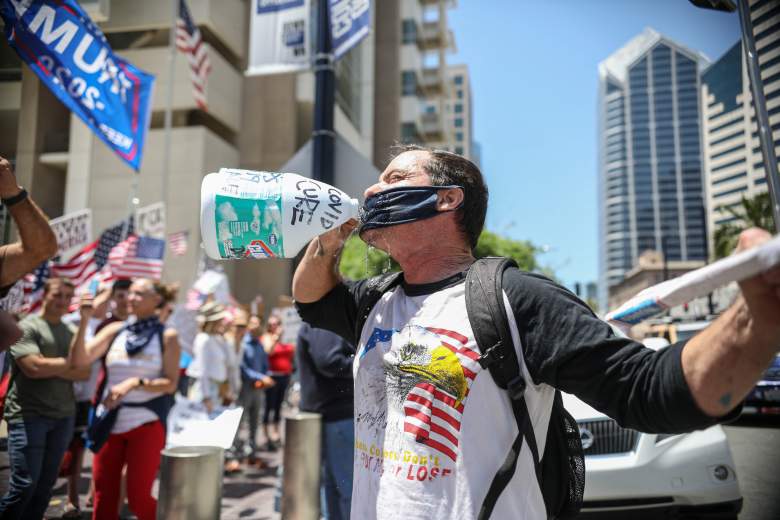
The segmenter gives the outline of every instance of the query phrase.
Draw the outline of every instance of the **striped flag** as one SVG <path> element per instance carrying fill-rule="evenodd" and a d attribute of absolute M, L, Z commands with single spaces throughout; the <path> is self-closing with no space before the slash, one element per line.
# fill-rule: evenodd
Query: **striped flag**
<path fill-rule="evenodd" d="M 27 274 L 23 279 L 24 302 L 22 309 L 22 313 L 31 313 L 36 312 L 40 309 L 42 301 L 44 285 L 50 276 L 50 266 L 51 262 L 47 260 L 42 263 L 32 272 Z"/>
<path fill-rule="evenodd" d="M 169 246 L 171 250 L 175 255 L 180 256 L 186 254 L 188 246 L 189 231 L 179 231 L 181 232 L 170 233 L 168 240 Z"/>
<path fill-rule="evenodd" d="M 179 0 L 179 15 L 177 19 L 176 40 L 177 48 L 182 52 L 187 54 L 193 86 L 193 93 L 196 103 L 200 109 L 207 111 L 206 94 L 207 77 L 211 69 L 208 53 L 208 46 L 202 39 L 200 31 L 192 19 L 191 14 L 184 0 Z"/>
<path fill-rule="evenodd" d="M 105 230 L 98 239 L 85 247 L 65 263 L 51 263 L 51 276 L 69 279 L 77 287 L 86 283 L 108 263 L 110 251 L 119 244 L 124 233 L 133 233 L 133 217 L 126 220 Z"/>
<path fill-rule="evenodd" d="M 149 278 L 158 281 L 162 275 L 165 240 L 142 236 L 132 235 L 112 249 L 108 259 L 110 275 L 109 280 L 123 278 Z"/>
<path fill-rule="evenodd" d="M 131 217 L 105 230 L 98 239 L 86 246 L 67 261 L 61 263 L 56 259 L 44 262 L 31 273 L 27 274 L 24 279 L 24 312 L 29 313 L 35 312 L 39 309 L 42 302 L 44 284 L 51 277 L 61 277 L 70 280 L 77 287 L 76 294 L 81 294 L 84 288 L 88 286 L 93 276 L 99 275 L 108 262 L 109 253 L 121 240 L 123 233 L 133 231 L 134 219 Z"/>
<path fill-rule="evenodd" d="M 457 397 L 427 381 L 423 381 L 415 385 L 408 394 L 404 403 L 404 432 L 414 437 L 416 441 L 437 450 L 456 462 L 464 403 L 458 401 Z M 469 388 L 480 368 L 478 362 L 479 354 L 466 346 L 468 338 L 456 332 L 443 329 L 429 328 L 427 330 L 441 337 L 441 346 L 447 349 L 457 357 Z M 463 401 L 469 395 L 467 389 Z"/>

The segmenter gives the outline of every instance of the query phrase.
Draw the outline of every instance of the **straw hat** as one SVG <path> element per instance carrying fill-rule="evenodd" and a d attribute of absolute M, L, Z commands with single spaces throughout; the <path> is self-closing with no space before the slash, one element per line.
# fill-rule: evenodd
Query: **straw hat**
<path fill-rule="evenodd" d="M 231 316 L 226 310 L 223 305 L 216 302 L 208 302 L 200 307 L 198 310 L 198 320 L 203 323 L 221 321 Z"/>

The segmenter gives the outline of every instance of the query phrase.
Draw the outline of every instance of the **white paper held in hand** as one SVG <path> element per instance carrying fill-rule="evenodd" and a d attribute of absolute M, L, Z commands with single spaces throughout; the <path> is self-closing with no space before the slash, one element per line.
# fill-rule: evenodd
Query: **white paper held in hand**
<path fill-rule="evenodd" d="M 755 276 L 780 264 L 780 234 L 762 245 L 733 255 L 693 271 L 643 290 L 614 311 L 607 314 L 605 320 L 625 331 L 631 327 L 670 308 L 690 302 L 732 282 L 739 281 Z"/>

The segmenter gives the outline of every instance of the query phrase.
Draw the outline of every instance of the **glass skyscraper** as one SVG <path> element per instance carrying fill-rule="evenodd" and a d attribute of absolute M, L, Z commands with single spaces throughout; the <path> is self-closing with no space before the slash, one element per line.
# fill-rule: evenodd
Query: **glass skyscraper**
<path fill-rule="evenodd" d="M 664 252 L 669 261 L 706 260 L 705 224 L 699 106 L 699 66 L 704 57 L 676 43 L 648 28 L 599 65 L 600 176 L 599 181 L 600 235 L 600 303 L 605 307 L 609 288 L 622 281 L 625 273 L 631 269 L 642 252 L 649 250 Z"/>

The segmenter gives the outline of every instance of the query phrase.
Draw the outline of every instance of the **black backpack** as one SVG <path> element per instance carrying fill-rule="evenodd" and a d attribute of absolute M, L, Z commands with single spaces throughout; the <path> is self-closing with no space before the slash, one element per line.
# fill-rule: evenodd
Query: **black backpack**
<path fill-rule="evenodd" d="M 515 351 L 503 300 L 502 281 L 504 270 L 518 267 L 512 259 L 496 257 L 478 259 L 469 269 L 466 280 L 466 304 L 469 320 L 481 355 L 479 361 L 481 366 L 489 370 L 498 387 L 507 391 L 519 432 L 504 461 L 492 481 L 478 515 L 479 520 L 489 519 L 501 493 L 513 477 L 524 438 L 528 444 L 534 459 L 536 476 L 544 499 L 548 518 L 564 520 L 576 518 L 582 505 L 585 480 L 585 468 L 579 428 L 576 422 L 563 406 L 560 392 L 556 390 L 547 434 L 545 453 L 540 459 L 524 396 L 526 385 Z M 355 331 L 358 338 L 371 311 L 383 294 L 399 283 L 401 273 L 392 273 L 370 279 L 367 283 L 367 292 L 359 304 Z"/>

